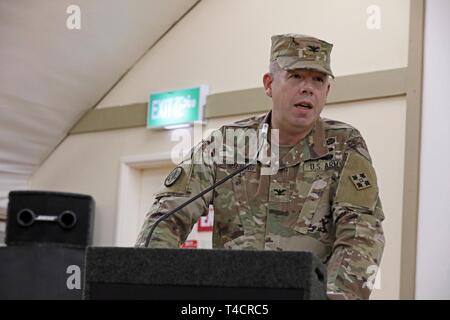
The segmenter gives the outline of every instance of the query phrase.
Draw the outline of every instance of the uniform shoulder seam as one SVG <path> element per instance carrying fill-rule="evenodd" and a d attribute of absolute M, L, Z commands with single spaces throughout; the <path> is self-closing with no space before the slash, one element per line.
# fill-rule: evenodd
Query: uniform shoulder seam
<path fill-rule="evenodd" d="M 329 130 L 342 129 L 350 131 L 354 131 L 354 130 L 358 131 L 353 125 L 343 122 L 331 119 L 326 118 L 322 118 L 325 128 Z"/>
<path fill-rule="evenodd" d="M 235 122 L 223 125 L 222 128 L 239 128 L 256 127 L 262 122 L 261 117 L 260 117 L 255 116 L 251 117 L 239 120 Z"/>

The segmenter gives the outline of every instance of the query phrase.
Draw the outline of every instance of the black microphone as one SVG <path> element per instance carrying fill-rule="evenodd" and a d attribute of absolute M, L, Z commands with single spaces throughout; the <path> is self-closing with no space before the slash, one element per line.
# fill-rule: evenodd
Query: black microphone
<path fill-rule="evenodd" d="M 233 177 L 248 168 L 252 164 L 256 163 L 265 141 L 267 137 L 269 126 L 267 123 L 264 123 L 261 132 L 261 138 L 264 143 L 261 143 L 256 155 L 249 163 L 233 172 L 196 195 L 172 210 L 164 214 L 155 221 L 150 230 L 145 243 L 145 247 L 148 247 L 152 237 L 154 231 L 159 223 L 160 223 L 176 212 L 204 195 L 217 187 Z"/>

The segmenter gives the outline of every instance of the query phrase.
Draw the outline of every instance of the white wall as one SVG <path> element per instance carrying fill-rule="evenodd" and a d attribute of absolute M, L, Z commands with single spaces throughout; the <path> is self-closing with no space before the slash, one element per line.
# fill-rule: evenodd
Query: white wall
<path fill-rule="evenodd" d="M 335 44 L 332 53 L 332 68 L 336 76 L 407 67 L 408 50 L 409 0 L 338 0 L 204 0 L 171 30 L 121 81 L 99 104 L 99 108 L 147 101 L 151 92 L 185 88 L 204 83 L 210 84 L 210 94 L 262 86 L 261 75 L 268 69 L 271 35 L 281 33 L 297 33 L 314 35 Z M 380 29 L 368 29 L 367 24 L 369 17 L 366 10 L 372 5 L 377 5 L 380 10 Z"/>
<path fill-rule="evenodd" d="M 416 299 L 450 299 L 450 171 L 448 167 L 450 160 L 450 88 L 449 84 L 450 64 L 450 37 L 448 33 L 450 29 L 450 1 L 445 0 L 426 1 L 426 9 L 424 43 L 424 64 L 421 161 L 419 207 L 418 244 L 417 251 Z"/>

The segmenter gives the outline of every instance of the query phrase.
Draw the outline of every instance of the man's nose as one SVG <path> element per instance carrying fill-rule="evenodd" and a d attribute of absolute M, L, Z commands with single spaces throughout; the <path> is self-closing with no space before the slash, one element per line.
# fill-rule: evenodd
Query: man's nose
<path fill-rule="evenodd" d="M 300 91 L 302 95 L 313 95 L 313 88 L 312 88 L 311 84 L 307 83 L 306 81 L 300 88 Z"/>
<path fill-rule="evenodd" d="M 310 79 L 305 78 L 300 84 L 299 88 L 302 95 L 313 95 L 314 90 L 312 82 Z"/>

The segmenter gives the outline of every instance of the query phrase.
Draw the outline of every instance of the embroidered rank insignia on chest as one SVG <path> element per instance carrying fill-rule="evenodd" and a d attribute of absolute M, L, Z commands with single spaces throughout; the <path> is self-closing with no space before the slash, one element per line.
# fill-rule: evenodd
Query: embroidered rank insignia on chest
<path fill-rule="evenodd" d="M 326 140 L 327 148 L 329 153 L 334 153 L 336 146 L 336 137 L 331 137 Z"/>
<path fill-rule="evenodd" d="M 273 181 L 270 186 L 270 190 L 269 201 L 272 202 L 289 202 L 290 191 L 289 190 L 289 183 L 287 182 L 277 182 Z"/>
<path fill-rule="evenodd" d="M 327 139 L 326 142 L 327 145 L 334 145 L 336 142 L 336 137 L 331 137 Z"/>
<path fill-rule="evenodd" d="M 281 196 L 285 195 L 287 190 L 285 189 L 278 189 L 277 188 L 273 189 L 273 190 L 276 196 Z"/>
<path fill-rule="evenodd" d="M 361 173 L 357 174 L 350 176 L 350 178 L 357 190 L 361 190 L 369 188 L 372 186 L 370 182 L 365 173 Z"/>
<path fill-rule="evenodd" d="M 183 170 L 180 166 L 177 166 L 176 168 L 172 170 L 166 178 L 164 182 L 165 187 L 169 187 L 175 183 L 181 175 L 181 174 Z"/>

